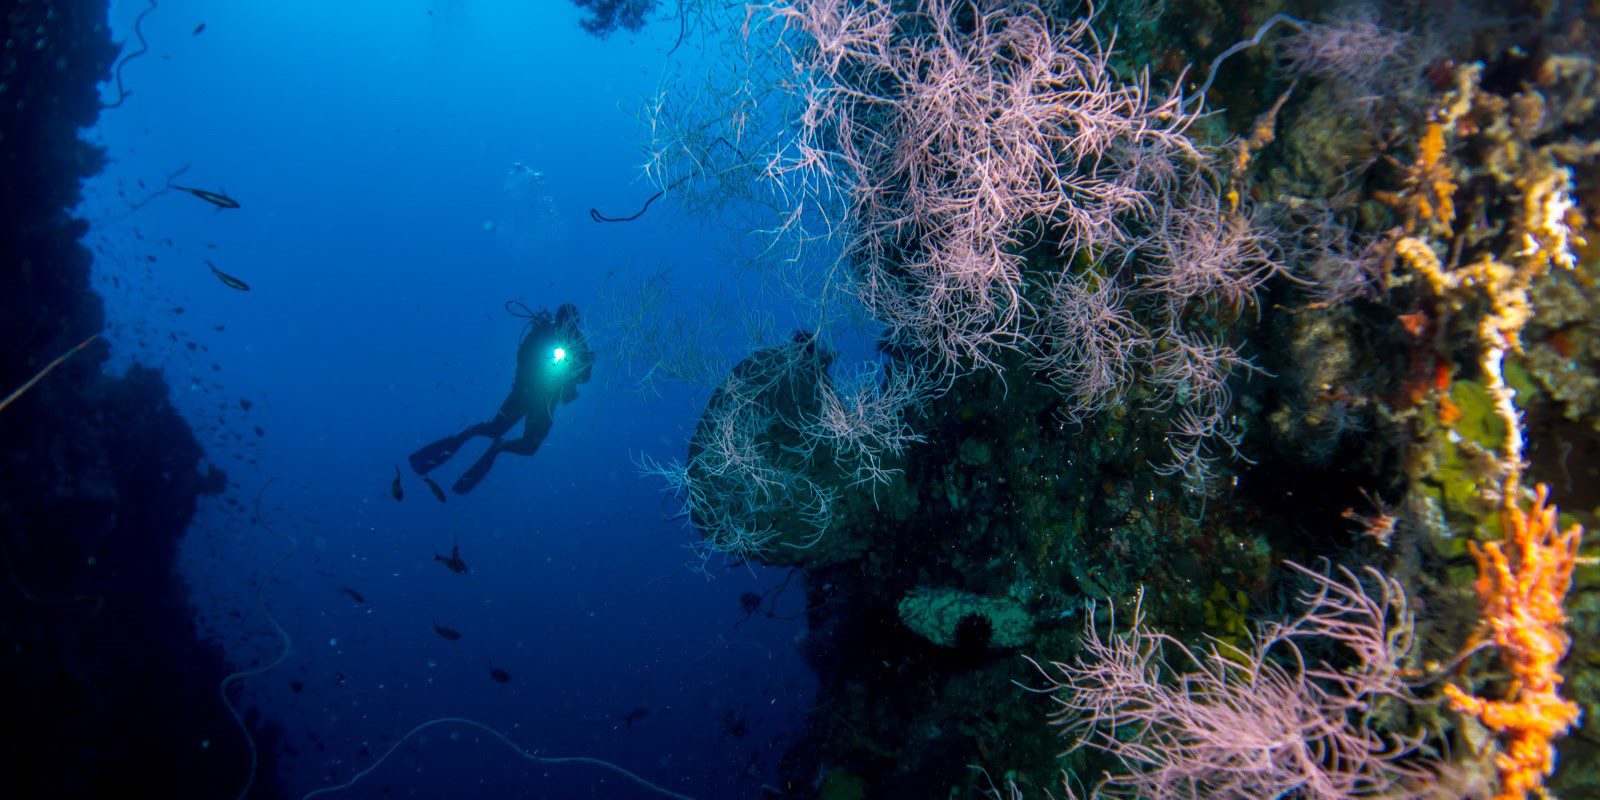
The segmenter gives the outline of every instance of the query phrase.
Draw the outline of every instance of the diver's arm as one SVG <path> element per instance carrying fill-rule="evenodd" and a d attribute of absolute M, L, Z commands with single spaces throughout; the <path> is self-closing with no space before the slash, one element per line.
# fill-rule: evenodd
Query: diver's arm
<path fill-rule="evenodd" d="M 559 328 L 559 334 L 570 356 L 571 369 L 567 377 L 568 385 L 573 385 L 588 382 L 591 377 L 595 353 L 589 344 L 581 326 L 574 317 L 565 321 Z M 564 400 L 567 393 L 563 391 Z"/>
<path fill-rule="evenodd" d="M 561 400 L 563 404 L 570 403 L 578 397 L 577 385 L 590 381 L 594 357 L 593 352 L 579 336 L 576 340 L 574 361 L 578 366 L 563 383 L 561 394 Z"/>

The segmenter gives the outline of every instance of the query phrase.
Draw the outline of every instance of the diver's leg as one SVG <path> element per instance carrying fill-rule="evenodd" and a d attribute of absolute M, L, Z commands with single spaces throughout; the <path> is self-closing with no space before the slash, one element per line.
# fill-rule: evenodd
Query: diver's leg
<path fill-rule="evenodd" d="M 527 417 L 524 427 L 523 435 L 519 438 L 505 443 L 501 448 L 504 452 L 508 452 L 520 455 L 532 455 L 538 450 L 551 428 L 552 423 L 551 416 L 544 414 L 531 414 Z"/>
<path fill-rule="evenodd" d="M 546 413 L 527 417 L 522 437 L 508 442 L 496 440 L 482 457 L 458 479 L 452 488 L 457 494 L 467 494 L 485 477 L 492 466 L 495 458 L 502 452 L 509 452 L 521 455 L 532 455 L 538 448 L 551 428 L 551 419 Z"/>
<path fill-rule="evenodd" d="M 519 394 L 514 387 L 495 414 L 489 421 L 473 425 L 463 432 L 466 437 L 481 436 L 498 439 L 505 435 L 523 416 Z"/>
<path fill-rule="evenodd" d="M 516 424 L 520 415 L 516 407 L 516 394 L 512 393 L 504 402 L 493 418 L 470 426 L 459 433 L 439 439 L 424 446 L 407 457 L 411 467 L 417 474 L 425 474 L 449 460 L 464 443 L 475 436 L 485 436 L 498 439 Z"/>

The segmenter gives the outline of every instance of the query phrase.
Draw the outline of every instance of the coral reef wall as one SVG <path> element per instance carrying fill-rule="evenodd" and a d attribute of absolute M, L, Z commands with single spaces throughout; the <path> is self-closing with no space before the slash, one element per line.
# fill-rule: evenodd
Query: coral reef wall
<path fill-rule="evenodd" d="M 821 685 L 808 730 L 788 756 L 782 797 L 1044 797 L 1069 792 L 1104 797 L 1310 798 L 1594 796 L 1595 738 L 1575 723 L 1598 712 L 1594 554 L 1597 489 L 1596 215 L 1600 215 L 1600 8 L 1593 3 L 1100 2 L 1043 4 L 793 0 L 776 4 L 799 70 L 830 89 L 803 100 L 801 162 L 852 168 L 849 273 L 863 306 L 884 326 L 885 369 L 843 403 L 825 362 L 795 347 L 780 380 L 747 383 L 780 349 L 757 351 L 708 407 L 677 483 L 708 548 L 805 572 L 810 630 L 804 649 Z M 1102 64 L 1129 82 L 1051 95 L 1070 79 L 1026 80 L 1062 63 Z M 1028 170 L 989 156 L 993 140 L 1065 158 Z M 895 383 L 932 363 L 950 370 L 920 395 Z M 892 431 L 865 469 L 850 431 Z M 879 405 L 907 411 L 906 431 L 872 424 Z M 1090 153 L 1096 122 L 1125 149 Z M 972 74 L 1003 84 L 1014 92 L 969 92 Z M 1073 207 L 1097 191 L 1138 202 Z M 1006 122 L 1041 109 L 1042 124 L 1007 131 Z M 1071 190 L 1032 192 L 1065 174 Z M 1080 97 L 1131 101 L 1110 111 Z M 1056 707 L 1015 684 L 1046 688 Z M 773 402 L 768 386 L 804 399 Z"/>
<path fill-rule="evenodd" d="M 98 341 L 64 364 L 0 414 L 0 543 L 5 579 L 0 585 L 0 702 L 6 718 L 0 753 L 8 797 L 108 797 L 136 793 L 167 797 L 231 797 L 241 789 L 248 760 L 245 742 L 217 696 L 218 683 L 229 670 L 215 644 L 200 640 L 176 566 L 177 546 L 195 512 L 198 497 L 222 489 L 221 473 L 202 470 L 203 451 L 172 404 L 162 374 L 139 367 L 119 377 L 103 373 L 106 345 Z M 96 83 L 108 78 L 119 48 L 110 40 L 104 0 L 24 0 L 6 5 L 0 69 L 0 313 L 0 385 L 6 393 L 104 325 L 101 301 L 89 288 L 90 252 L 79 242 L 87 224 L 73 217 L 82 179 L 98 170 L 104 156 L 78 136 L 102 111 Z M 258 732 L 264 763 L 252 797 L 276 797 L 270 729 Z"/>

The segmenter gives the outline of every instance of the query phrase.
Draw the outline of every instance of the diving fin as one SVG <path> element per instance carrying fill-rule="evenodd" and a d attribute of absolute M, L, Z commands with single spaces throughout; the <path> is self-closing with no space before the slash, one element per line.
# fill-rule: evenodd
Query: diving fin
<path fill-rule="evenodd" d="M 452 486 L 453 491 L 459 495 L 464 495 L 472 491 L 488 473 L 500 451 L 497 442 L 465 472 L 458 479 Z"/>
<path fill-rule="evenodd" d="M 450 460 L 465 440 L 464 436 L 458 434 L 443 438 L 426 445 L 409 455 L 408 461 L 414 472 L 420 475 L 424 475 Z"/>

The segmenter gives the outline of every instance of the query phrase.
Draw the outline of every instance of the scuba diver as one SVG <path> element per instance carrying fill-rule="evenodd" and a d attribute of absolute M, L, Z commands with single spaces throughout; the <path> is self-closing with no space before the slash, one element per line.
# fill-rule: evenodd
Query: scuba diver
<path fill-rule="evenodd" d="M 422 476 L 449 460 L 472 437 L 483 436 L 494 439 L 486 453 L 463 474 L 452 487 L 457 494 L 468 494 L 487 474 L 500 452 L 533 455 L 551 429 L 555 408 L 577 398 L 577 385 L 589 381 L 594 357 L 580 329 L 576 306 L 563 303 L 552 316 L 548 311 L 532 312 L 518 302 L 507 303 L 507 310 L 528 320 L 517 353 L 517 365 L 511 390 L 494 417 L 424 446 L 408 456 L 412 470 Z M 506 441 L 501 438 L 520 421 L 525 421 L 521 438 Z"/>

